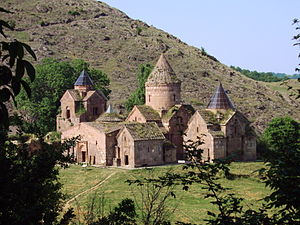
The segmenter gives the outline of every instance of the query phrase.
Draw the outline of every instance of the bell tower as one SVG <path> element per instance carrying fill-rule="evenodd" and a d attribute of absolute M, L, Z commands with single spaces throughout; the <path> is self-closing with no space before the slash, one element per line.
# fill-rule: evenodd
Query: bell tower
<path fill-rule="evenodd" d="M 150 106 L 157 111 L 162 115 L 163 112 L 169 110 L 173 105 L 180 104 L 181 100 L 181 81 L 177 77 L 175 73 L 168 62 L 164 54 L 162 54 L 153 70 L 149 76 L 147 81 L 145 84 L 145 91 L 146 105 Z"/>
<path fill-rule="evenodd" d="M 88 91 L 92 90 L 94 89 L 94 85 L 92 80 L 88 74 L 84 69 L 80 74 L 75 83 L 74 84 L 74 89 L 79 91 L 81 96 L 81 97 L 85 97 Z"/>

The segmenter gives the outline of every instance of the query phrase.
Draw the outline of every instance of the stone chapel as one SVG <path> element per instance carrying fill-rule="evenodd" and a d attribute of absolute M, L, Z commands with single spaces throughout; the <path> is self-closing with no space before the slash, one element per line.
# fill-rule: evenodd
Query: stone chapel
<path fill-rule="evenodd" d="M 109 104 L 107 108 L 107 99 L 102 92 L 94 89 L 93 82 L 86 71 L 82 72 L 74 84 L 74 88 L 65 92 L 61 99 L 61 113 L 57 117 L 57 129 L 62 135 L 62 140 L 80 135 L 80 140 L 74 148 L 73 153 L 78 163 L 85 162 L 98 165 L 128 167 L 132 168 L 137 167 L 159 165 L 176 162 L 184 159 L 183 142 L 189 140 L 195 140 L 199 137 L 203 137 L 204 142 L 203 149 L 203 158 L 209 160 L 220 158 L 232 157 L 237 160 L 256 160 L 256 137 L 249 125 L 248 121 L 234 106 L 220 83 L 206 108 L 198 110 L 187 104 L 182 104 L 181 97 L 181 83 L 163 53 L 159 59 L 145 84 L 145 105 L 136 105 L 125 119 L 114 111 Z"/>

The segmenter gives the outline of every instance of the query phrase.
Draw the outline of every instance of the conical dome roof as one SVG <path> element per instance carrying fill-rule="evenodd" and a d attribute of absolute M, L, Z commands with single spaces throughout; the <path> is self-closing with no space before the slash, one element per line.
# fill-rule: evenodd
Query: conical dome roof
<path fill-rule="evenodd" d="M 80 76 L 79 76 L 74 84 L 74 86 L 93 86 L 93 82 L 89 75 L 88 74 L 84 69 L 80 74 Z"/>
<path fill-rule="evenodd" d="M 151 73 L 148 78 L 147 83 L 180 83 L 180 80 L 177 78 L 175 73 L 164 55 L 163 53 L 156 64 L 156 65 Z"/>
<path fill-rule="evenodd" d="M 207 107 L 209 109 L 235 109 L 234 105 L 233 104 L 226 93 L 221 83 L 220 83 L 210 101 Z"/>

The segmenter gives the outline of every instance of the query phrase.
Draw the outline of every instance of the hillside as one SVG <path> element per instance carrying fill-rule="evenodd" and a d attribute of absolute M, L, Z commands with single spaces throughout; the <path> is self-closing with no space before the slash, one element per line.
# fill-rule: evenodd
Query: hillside
<path fill-rule="evenodd" d="M 4 19 L 8 19 L 11 24 L 16 24 L 15 29 L 19 32 L 13 32 L 14 37 L 31 45 L 40 60 L 46 57 L 55 57 L 63 60 L 77 58 L 85 59 L 93 66 L 106 72 L 111 80 L 111 101 L 115 104 L 122 104 L 136 86 L 136 79 L 135 74 L 139 64 L 144 63 L 155 63 L 161 53 L 165 53 L 178 76 L 182 81 L 183 99 L 186 103 L 195 102 L 206 106 L 217 84 L 217 80 L 222 81 L 224 87 L 229 90 L 229 94 L 238 109 L 244 113 L 253 123 L 260 132 L 272 117 L 288 115 L 300 120 L 299 102 L 272 89 L 263 83 L 249 79 L 210 57 L 202 53 L 200 49 L 188 45 L 172 35 L 140 21 L 129 18 L 126 14 L 103 3 L 92 0 L 43 0 L 2 0 L 0 6 L 15 12 L 11 15 L 5 15 Z"/>

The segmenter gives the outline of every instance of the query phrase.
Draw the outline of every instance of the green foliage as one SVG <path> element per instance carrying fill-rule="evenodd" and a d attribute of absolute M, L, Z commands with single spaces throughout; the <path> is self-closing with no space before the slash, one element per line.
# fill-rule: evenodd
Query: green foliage
<path fill-rule="evenodd" d="M 82 101 L 80 101 L 79 104 L 78 108 L 77 106 L 77 110 L 76 113 L 75 111 L 76 115 L 78 115 L 78 116 L 83 114 L 86 113 L 86 110 L 84 106 Z"/>
<path fill-rule="evenodd" d="M 268 204 L 268 207 L 272 208 L 272 207 L 280 209 L 281 223 L 293 223 L 300 222 L 300 124 L 292 119 L 287 117 L 283 118 L 276 118 L 271 121 L 263 135 L 263 139 L 267 146 L 267 150 L 264 155 L 267 168 L 262 171 L 264 176 L 265 184 L 273 190 L 272 194 L 265 198 Z"/>
<path fill-rule="evenodd" d="M 101 221 L 100 220 L 98 224 L 100 225 L 104 224 L 111 225 L 111 224 L 118 225 L 132 225 L 136 224 L 135 219 L 136 215 L 137 217 L 133 200 L 127 198 L 122 200 L 117 207 L 116 206 L 112 212 L 111 211 L 107 218 L 107 223 Z"/>
<path fill-rule="evenodd" d="M 52 131 L 54 132 L 50 132 L 46 135 L 46 139 L 45 137 L 46 141 L 47 141 L 51 143 L 56 142 L 60 142 L 61 140 L 61 133 L 56 131 Z"/>
<path fill-rule="evenodd" d="M 136 219 L 137 215 L 135 209 L 134 201 L 130 199 L 126 198 L 121 201 L 117 206 L 106 215 L 104 208 L 106 203 L 103 195 L 98 195 L 96 191 L 92 198 L 88 201 L 87 210 L 83 214 L 83 221 L 78 220 L 78 223 L 81 224 L 83 223 L 89 225 L 136 225 Z M 81 212 L 80 206 L 78 206 Z"/>
<path fill-rule="evenodd" d="M 27 96 L 31 96 L 31 90 L 28 83 L 33 81 L 35 78 L 35 70 L 31 63 L 24 59 L 25 53 L 27 53 L 36 60 L 36 55 L 28 45 L 24 43 L 15 40 L 10 42 L 4 41 L 0 42 L 0 53 L 1 61 L 3 62 L 0 66 L 0 141 L 3 141 L 3 138 L 5 138 L 8 128 L 9 124 L 9 118 L 7 109 L 4 103 L 9 102 L 12 98 L 15 102 L 15 97 L 20 93 L 22 86 Z M 12 28 L 7 21 L 0 20 L 0 32 L 3 37 L 6 38 L 3 29 L 5 28 L 13 30 L 13 26 Z M 0 12 L 9 13 L 10 12 L 0 7 Z M 25 79 L 26 72 L 30 79 Z"/>
<path fill-rule="evenodd" d="M 202 55 L 207 56 L 207 53 L 204 47 L 201 47 L 201 51 Z"/>
<path fill-rule="evenodd" d="M 74 83 L 82 70 L 84 69 L 89 73 L 95 84 L 95 88 L 102 91 L 107 97 L 111 91 L 107 87 L 110 82 L 106 74 L 101 71 L 92 68 L 90 69 L 88 64 L 83 60 L 78 59 L 70 61 L 60 61 L 48 58 L 48 59 L 43 60 L 41 64 L 37 65 L 36 70 L 36 79 L 30 86 L 31 89 L 36 90 L 43 90 L 41 91 L 32 92 L 32 98 L 29 100 L 23 91 L 16 99 L 17 103 L 21 106 L 20 109 L 25 111 L 30 119 L 25 122 L 21 126 L 24 132 L 29 133 L 37 133 L 44 135 L 50 131 L 55 130 L 56 116 L 59 110 L 60 100 L 64 92 L 68 89 L 72 89 Z"/>
<path fill-rule="evenodd" d="M 293 40 L 295 41 L 294 46 L 300 46 L 300 33 L 297 34 L 293 36 Z M 300 23 L 299 19 L 296 19 L 296 17 L 293 21 L 293 25 L 297 26 L 296 27 L 296 30 L 299 30 L 300 28 Z M 300 68 L 296 68 L 295 71 L 300 72 Z M 298 58 L 300 58 L 300 54 L 299 52 Z M 300 67 L 300 64 L 299 65 Z"/>
<path fill-rule="evenodd" d="M 294 46 L 300 46 L 300 33 L 296 34 L 293 38 L 293 40 L 295 40 Z M 293 25 L 296 25 L 296 30 L 299 30 L 300 28 L 300 23 L 299 19 L 294 19 L 293 21 Z M 296 99 L 300 98 L 300 89 L 295 89 L 294 92 L 296 92 Z M 296 67 L 295 70 L 295 71 L 300 72 L 300 67 Z M 298 76 L 298 82 L 300 82 L 300 78 Z M 298 58 L 300 58 L 300 52 L 298 55 Z M 297 65 L 300 66 L 300 64 Z"/>
<path fill-rule="evenodd" d="M 146 182 L 142 179 L 138 180 L 127 180 L 126 182 L 130 185 L 134 184 L 138 188 L 131 192 L 135 198 L 137 205 L 141 212 L 141 224 L 154 225 L 159 225 L 163 224 L 166 225 L 170 224 L 169 220 L 176 209 L 169 206 L 171 197 L 175 197 L 174 190 L 175 185 L 171 185 L 165 184 L 159 185 L 153 182 Z M 158 178 L 153 169 L 147 169 L 145 174 L 146 180 L 152 180 Z M 140 199 L 139 201 L 136 199 Z"/>
<path fill-rule="evenodd" d="M 69 12 L 68 10 L 68 14 L 74 16 L 78 16 L 81 14 L 79 12 L 74 10 L 70 10 Z"/>
<path fill-rule="evenodd" d="M 263 72 L 251 71 L 246 69 L 242 69 L 239 67 L 230 66 L 230 68 L 234 69 L 235 70 L 252 79 L 260 81 L 269 82 L 274 82 L 283 81 L 288 79 L 288 77 L 284 77 L 280 78 L 274 75 L 274 73 L 270 72 Z"/>
<path fill-rule="evenodd" d="M 141 27 L 136 27 L 136 31 L 137 35 L 140 35 L 143 30 Z"/>
<path fill-rule="evenodd" d="M 153 66 L 149 64 L 141 64 L 138 69 L 137 75 L 138 85 L 137 89 L 132 93 L 125 103 L 125 107 L 127 111 L 130 111 L 134 106 L 135 105 L 143 105 L 145 102 L 145 83 L 147 80 L 153 68 Z"/>
<path fill-rule="evenodd" d="M 202 55 L 207 57 L 216 62 L 218 62 L 218 60 L 213 56 L 207 53 L 207 52 L 204 47 L 201 47 L 201 53 Z"/>
<path fill-rule="evenodd" d="M 36 60 L 35 54 L 27 44 L 16 41 L 10 42 L 1 41 L 0 46 L 0 55 L 3 63 L 0 67 L 0 185 L 0 224 L 55 224 L 67 224 L 70 219 L 73 215 L 72 210 L 68 210 L 63 216 L 62 220 L 59 223 L 57 218 L 62 205 L 63 194 L 60 191 L 61 185 L 58 180 L 58 170 L 57 165 L 65 167 L 72 157 L 64 155 L 65 151 L 70 149 L 74 145 L 76 138 L 62 144 L 59 142 L 54 145 L 50 145 L 37 139 L 33 140 L 33 136 L 25 136 L 21 135 L 10 138 L 15 138 L 14 144 L 7 136 L 8 128 L 10 124 L 10 118 L 6 107 L 3 103 L 8 101 L 12 98 L 15 102 L 15 97 L 19 95 L 22 89 L 24 95 L 31 96 L 31 88 L 28 83 L 35 81 L 35 70 L 31 63 L 23 59 L 25 51 Z M 5 37 L 3 27 L 12 29 L 7 22 L 0 20 L 0 33 Z M 10 12 L 0 7 L 0 12 L 10 13 Z M 29 78 L 24 80 L 25 70 Z"/>
<path fill-rule="evenodd" d="M 25 143 L 20 138 L 20 142 L 16 145 L 10 142 L 1 145 L 0 158 L 0 178 L 1 182 L 0 189 L 0 224 L 55 224 L 63 203 L 63 195 L 60 190 L 61 185 L 58 179 L 59 165 L 65 168 L 72 157 L 63 155 L 65 151 L 75 144 L 76 138 L 63 144 L 59 143 L 51 145 L 41 141 L 36 141 L 37 150 L 33 145 L 33 140 Z"/>

